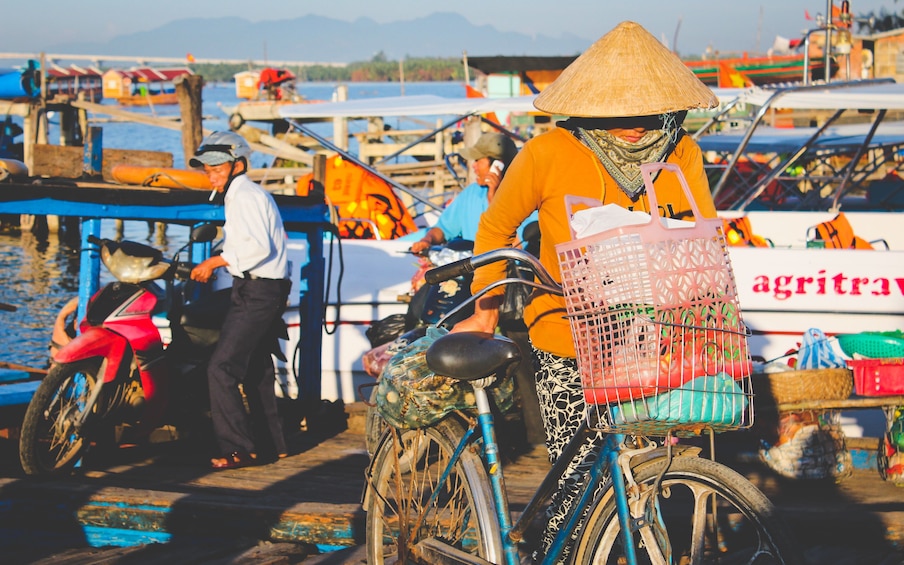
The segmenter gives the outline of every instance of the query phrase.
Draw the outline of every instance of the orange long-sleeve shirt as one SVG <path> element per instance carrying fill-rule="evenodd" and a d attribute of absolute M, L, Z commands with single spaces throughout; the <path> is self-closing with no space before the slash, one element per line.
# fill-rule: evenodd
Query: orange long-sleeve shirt
<path fill-rule="evenodd" d="M 645 195 L 633 204 L 591 151 L 565 129 L 557 128 L 527 142 L 509 168 L 491 204 L 481 218 L 474 248 L 475 254 L 511 245 L 516 229 L 533 210 L 538 210 L 541 235 L 540 261 L 557 281 L 561 281 L 555 244 L 572 239 L 564 199 L 567 194 L 597 199 L 606 204 L 616 204 L 632 210 L 649 212 Z M 533 346 L 559 356 L 574 357 L 575 353 L 563 298 L 544 293 L 535 296 L 525 310 L 524 316 Z M 681 167 L 702 216 L 715 217 L 716 213 L 705 173 L 700 149 L 690 137 L 684 135 L 667 161 Z M 691 210 L 676 175 L 664 170 L 654 183 L 661 216 L 675 217 Z M 475 292 L 504 277 L 504 262 L 480 268 L 475 274 L 471 289 Z"/>

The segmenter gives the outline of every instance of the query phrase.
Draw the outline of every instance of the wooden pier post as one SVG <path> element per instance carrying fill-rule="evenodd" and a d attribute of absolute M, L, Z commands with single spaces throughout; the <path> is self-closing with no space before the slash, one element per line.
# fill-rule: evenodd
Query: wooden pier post
<path fill-rule="evenodd" d="M 183 75 L 174 81 L 180 108 L 180 114 L 182 126 L 182 140 L 183 150 L 186 166 L 195 151 L 200 145 L 203 139 L 202 110 L 202 97 L 203 77 L 196 75 Z"/>
<path fill-rule="evenodd" d="M 464 146 L 469 147 L 475 144 L 482 133 L 481 126 L 481 119 L 477 116 L 472 116 L 467 118 L 463 129 L 464 130 L 463 137 Z M 475 173 L 468 163 L 467 182 L 469 184 L 475 182 Z"/>
<path fill-rule="evenodd" d="M 319 201 L 323 199 L 325 195 L 326 169 L 327 163 L 327 156 L 324 154 L 316 154 L 313 160 L 312 185 L 309 189 L 308 196 L 315 198 Z"/>
<path fill-rule="evenodd" d="M 84 152 L 84 172 L 90 176 L 96 176 L 101 175 L 103 168 L 103 128 L 96 126 L 88 127 L 88 135 L 85 141 Z"/>
<path fill-rule="evenodd" d="M 348 151 L 348 126 L 346 118 L 336 117 L 333 120 L 333 143 L 344 151 Z M 346 101 L 348 97 L 348 89 L 347 85 L 337 85 L 335 92 L 335 101 Z"/>

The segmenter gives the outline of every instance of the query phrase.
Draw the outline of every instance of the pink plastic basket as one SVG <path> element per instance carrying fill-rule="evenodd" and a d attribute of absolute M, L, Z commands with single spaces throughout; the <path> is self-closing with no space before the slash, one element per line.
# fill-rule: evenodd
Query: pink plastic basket
<path fill-rule="evenodd" d="M 855 393 L 862 396 L 887 396 L 904 394 L 904 357 L 895 359 L 873 359 L 849 360 L 848 363 L 853 372 Z"/>
<path fill-rule="evenodd" d="M 642 167 L 651 210 L 658 209 L 651 176 L 654 171 L 664 169 L 676 174 L 692 205 L 695 221 L 690 227 L 667 228 L 655 216 L 648 224 L 619 227 L 556 246 L 567 307 L 588 409 L 600 405 L 616 405 L 614 409 L 600 409 L 595 427 L 611 430 L 652 433 L 683 420 L 698 420 L 725 429 L 749 426 L 752 422 L 751 364 L 747 344 L 747 330 L 743 322 L 720 220 L 703 218 L 678 167 L 660 163 Z M 674 415 L 694 411 L 694 407 L 660 410 L 668 417 L 654 418 L 623 415 L 649 412 L 644 398 L 674 391 L 696 378 L 718 376 L 736 380 L 738 396 L 729 401 L 738 417 L 712 417 L 682 418 Z M 696 383 L 693 395 L 675 394 L 677 401 L 703 405 L 712 400 Z M 722 410 L 726 401 L 723 397 L 718 404 Z"/>

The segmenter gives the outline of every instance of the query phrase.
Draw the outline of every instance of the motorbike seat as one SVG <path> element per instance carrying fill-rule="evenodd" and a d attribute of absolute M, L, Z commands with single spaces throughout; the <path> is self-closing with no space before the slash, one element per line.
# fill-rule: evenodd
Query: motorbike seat
<path fill-rule="evenodd" d="M 436 340 L 426 351 L 425 358 L 428 367 L 436 374 L 464 381 L 478 380 L 496 374 L 504 374 L 506 368 L 512 364 L 520 361 L 522 354 L 516 343 L 508 338 L 490 333 L 476 332 L 460 332 L 446 335 Z"/>

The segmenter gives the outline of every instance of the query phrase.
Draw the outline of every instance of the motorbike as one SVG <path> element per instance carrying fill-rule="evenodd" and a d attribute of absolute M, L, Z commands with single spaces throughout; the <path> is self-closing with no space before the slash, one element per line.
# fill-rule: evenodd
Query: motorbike
<path fill-rule="evenodd" d="M 209 223 L 193 228 L 188 242 L 169 260 L 158 249 L 139 243 L 89 237 L 89 242 L 99 247 L 101 260 L 115 280 L 106 284 L 90 298 L 77 336 L 54 353 L 52 366 L 32 397 L 25 414 L 20 435 L 20 462 L 27 475 L 55 475 L 69 473 L 92 447 L 144 441 L 156 428 L 173 422 L 175 429 L 202 414 L 207 401 L 206 364 L 218 337 L 230 289 L 207 293 L 189 279 L 193 263 L 178 260 L 193 243 L 210 243 L 216 238 L 217 228 Z M 169 336 L 154 323 L 154 316 L 165 311 L 169 322 Z"/>

